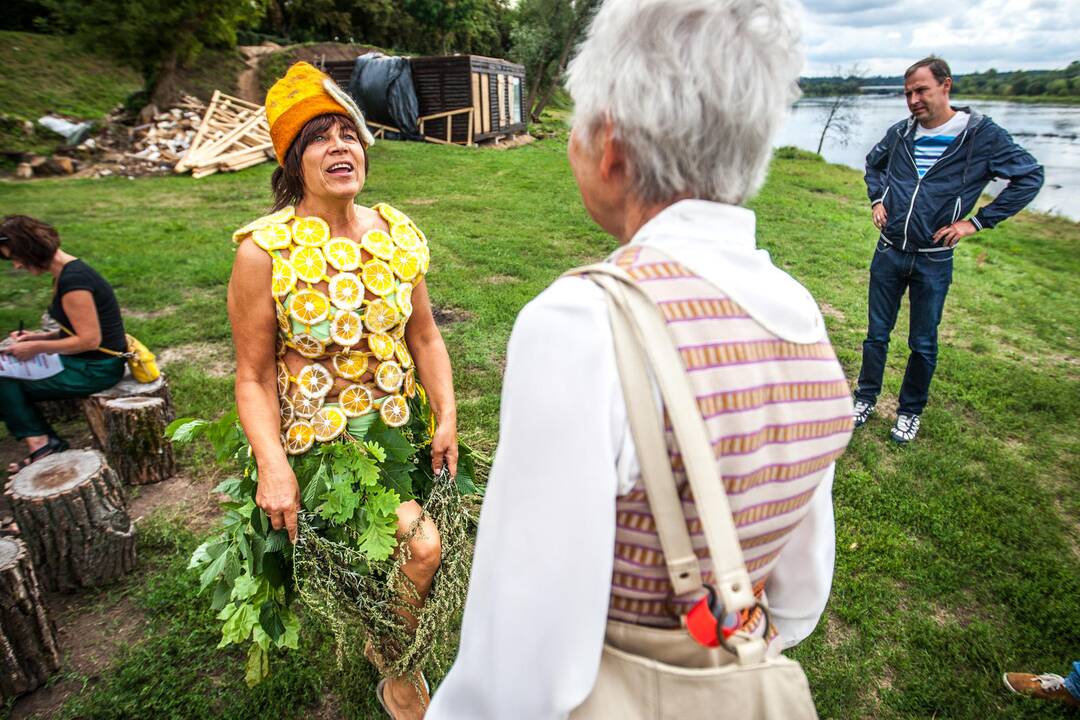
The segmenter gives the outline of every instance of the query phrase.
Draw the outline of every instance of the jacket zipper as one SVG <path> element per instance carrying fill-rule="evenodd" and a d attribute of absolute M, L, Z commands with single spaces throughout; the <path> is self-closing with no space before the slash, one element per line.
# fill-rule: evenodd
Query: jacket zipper
<path fill-rule="evenodd" d="M 957 148 L 949 155 L 940 158 L 929 168 L 924 176 L 919 178 L 913 192 L 907 215 L 905 219 L 904 232 L 904 238 L 902 250 L 905 250 L 908 242 L 908 228 L 916 197 L 921 186 L 921 182 L 930 171 L 948 157 L 956 153 L 963 144 L 966 138 L 967 130 L 965 129 Z M 912 163 L 917 175 L 918 175 L 918 167 L 913 157 L 904 143 L 904 149 Z"/>
<path fill-rule="evenodd" d="M 954 207 L 954 211 L 950 225 L 951 224 L 956 222 L 959 216 L 961 208 L 961 198 L 962 197 L 958 196 L 955 203 Z"/>

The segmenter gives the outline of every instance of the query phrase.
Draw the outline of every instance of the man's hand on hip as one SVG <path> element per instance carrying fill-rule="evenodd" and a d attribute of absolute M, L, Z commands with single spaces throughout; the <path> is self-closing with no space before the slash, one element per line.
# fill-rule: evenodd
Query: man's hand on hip
<path fill-rule="evenodd" d="M 967 220 L 958 221 L 940 229 L 934 233 L 933 238 L 934 243 L 942 243 L 945 247 L 950 248 L 955 246 L 959 242 L 961 238 L 974 234 L 977 230 L 973 223 Z"/>
<path fill-rule="evenodd" d="M 873 206 L 872 211 L 874 225 L 880 230 L 884 227 L 887 219 L 887 213 L 883 203 L 879 202 Z"/>

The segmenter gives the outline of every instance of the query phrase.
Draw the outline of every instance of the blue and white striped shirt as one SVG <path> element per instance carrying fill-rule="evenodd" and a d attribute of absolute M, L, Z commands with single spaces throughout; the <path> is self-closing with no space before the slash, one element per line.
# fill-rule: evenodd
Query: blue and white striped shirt
<path fill-rule="evenodd" d="M 917 127 L 914 143 L 914 157 L 919 177 L 922 178 L 930 168 L 942 155 L 948 147 L 963 130 L 967 125 L 970 116 L 967 112 L 957 111 L 949 121 L 935 128 L 924 128 L 920 123 Z"/>

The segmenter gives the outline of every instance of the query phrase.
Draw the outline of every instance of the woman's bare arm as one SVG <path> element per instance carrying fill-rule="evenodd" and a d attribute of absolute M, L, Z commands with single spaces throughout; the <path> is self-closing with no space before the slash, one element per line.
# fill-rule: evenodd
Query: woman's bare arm
<path fill-rule="evenodd" d="M 70 322 L 73 335 L 63 334 L 62 336 L 51 333 L 24 333 L 15 337 L 15 343 L 6 350 L 20 360 L 25 360 L 42 353 L 57 353 L 63 355 L 73 355 L 97 349 L 101 344 L 101 331 L 99 319 L 92 293 L 87 290 L 73 290 L 61 296 L 61 305 Z"/>
<path fill-rule="evenodd" d="M 415 288 L 412 295 L 414 312 L 406 327 L 405 339 L 416 365 L 422 383 L 427 392 L 432 410 L 437 422 L 436 432 L 432 440 L 432 464 L 434 472 L 440 472 L 445 461 L 452 475 L 456 475 L 458 454 L 456 429 L 457 415 L 451 364 L 443 339 L 434 319 L 426 282 L 422 281 Z"/>

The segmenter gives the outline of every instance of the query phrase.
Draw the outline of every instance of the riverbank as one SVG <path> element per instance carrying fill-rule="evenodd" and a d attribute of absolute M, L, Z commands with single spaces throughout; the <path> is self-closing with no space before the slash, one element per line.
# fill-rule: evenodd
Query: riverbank
<path fill-rule="evenodd" d="M 878 416 L 859 432 L 837 468 L 837 568 L 830 605 L 816 632 L 793 653 L 805 666 L 822 717 L 879 719 L 1059 717 L 1008 695 L 999 682 L 1002 670 L 1064 671 L 1080 643 L 1075 620 L 1080 613 L 1080 443 L 1074 424 L 1080 413 L 1080 285 L 1080 223 L 1027 212 L 997 228 L 964 240 L 955 256 L 956 277 L 945 310 L 938 370 L 919 442 L 900 448 L 886 439 L 905 360 L 906 312 L 900 314 Z M 360 202 L 389 201 L 413 217 L 431 239 L 433 259 L 428 284 L 454 366 L 461 432 L 474 445 L 491 452 L 497 442 L 499 398 L 507 338 L 519 309 L 569 266 L 602 258 L 614 245 L 586 216 L 567 165 L 565 142 L 555 139 L 504 152 L 382 141 L 371 150 L 371 176 Z M 304 718 L 378 718 L 373 674 L 366 666 L 338 668 L 327 635 L 305 632 L 299 652 L 272 659 L 270 680 L 250 692 L 243 683 L 243 654 L 216 650 L 219 626 L 205 598 L 192 599 L 199 581 L 186 570 L 188 556 L 206 533 L 206 513 L 165 501 L 141 513 L 140 570 L 112 586 L 59 599 L 66 670 L 49 689 L 49 716 L 59 718 Z M 0 207 L 55 222 L 67 250 L 87 260 L 115 284 L 129 330 L 160 355 L 179 414 L 207 417 L 231 406 L 234 363 L 223 298 L 232 260 L 231 230 L 263 212 L 269 202 L 269 165 L 195 181 L 188 177 L 0 182 Z M 867 271 L 875 240 L 860 173 L 795 149 L 779 150 L 764 191 L 754 200 L 760 244 L 817 297 L 847 377 L 856 376 L 865 326 Z M 0 265 L 0 327 L 33 326 L 50 299 L 48 282 Z M 183 453 L 183 477 L 204 501 L 219 478 L 204 453 Z M 0 429 L 0 462 L 20 454 L 18 445 Z M 26 717 L 34 695 L 12 708 L 12 719 Z M 135 501 L 146 502 L 154 488 L 132 490 Z M 93 663 L 72 655 L 91 648 Z"/>
<path fill-rule="evenodd" d="M 1080 105 L 1080 96 L 1009 96 L 974 94 L 952 94 L 952 98 L 957 101 L 982 101 L 1011 102 L 1036 105 L 1056 105 L 1075 106 Z"/>

